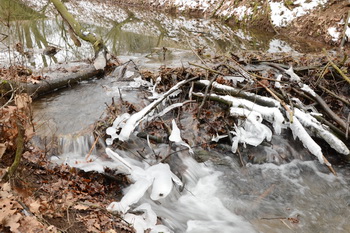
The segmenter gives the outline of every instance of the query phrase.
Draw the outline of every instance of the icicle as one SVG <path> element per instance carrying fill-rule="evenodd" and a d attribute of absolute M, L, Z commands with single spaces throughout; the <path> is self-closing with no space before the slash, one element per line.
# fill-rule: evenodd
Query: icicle
<path fill-rule="evenodd" d="M 220 135 L 217 133 L 215 137 L 213 136 L 211 140 L 211 141 L 218 142 L 220 139 L 228 137 L 228 135 Z"/>
<path fill-rule="evenodd" d="M 169 140 L 173 142 L 175 142 L 175 144 L 182 145 L 189 148 L 189 152 L 192 154 L 194 153 L 192 149 L 187 143 L 183 141 L 180 134 L 180 130 L 176 124 L 175 120 L 173 118 L 172 123 L 172 132 L 170 136 L 169 135 Z"/>

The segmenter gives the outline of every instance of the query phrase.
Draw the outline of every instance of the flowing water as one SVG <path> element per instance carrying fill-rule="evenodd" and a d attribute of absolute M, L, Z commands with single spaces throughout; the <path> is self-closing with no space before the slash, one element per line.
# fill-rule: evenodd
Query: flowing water
<path fill-rule="evenodd" d="M 152 201 L 146 193 L 139 203 L 149 203 L 158 216 L 162 218 L 164 224 L 176 232 L 228 232 L 350 232 L 350 223 L 347 218 L 350 214 L 349 170 L 345 167 L 336 167 L 339 176 L 335 177 L 316 161 L 308 161 L 294 160 L 287 164 L 277 165 L 271 163 L 241 167 L 235 158 L 227 154 L 220 154 L 214 152 L 208 152 L 211 157 L 219 158 L 224 163 L 217 163 L 210 161 L 199 163 L 182 151 L 173 156 L 178 160 L 172 165 L 185 184 L 184 190 L 175 189 L 167 198 L 158 202 Z M 187 62 L 198 60 L 191 50 L 204 50 L 208 55 L 224 51 L 235 51 L 239 49 L 278 52 L 284 51 L 295 53 L 314 50 L 313 46 L 305 48 L 284 38 L 275 37 L 261 33 L 254 34 L 241 29 L 236 29 L 215 20 L 187 19 L 183 17 L 174 18 L 162 14 L 138 12 L 119 8 L 104 9 L 104 17 L 97 17 L 91 7 L 81 8 L 82 21 L 88 29 L 103 35 L 109 51 L 124 61 L 131 59 L 141 68 L 156 69 L 161 65 L 172 66 L 188 66 Z M 74 161 L 81 159 L 88 153 L 94 140 L 88 127 L 103 114 L 106 104 L 114 97 L 117 102 L 120 98 L 139 105 L 143 97 L 137 89 L 130 88 L 128 83 L 116 82 L 114 76 L 101 79 L 94 79 L 43 97 L 35 101 L 33 106 L 36 124 L 42 144 L 57 144 L 61 146 L 51 152 L 55 154 L 51 159 L 58 163 L 66 162 L 74 165 Z M 84 59 L 92 56 L 91 47 L 84 42 L 80 48 L 75 47 L 62 30 L 64 24 L 59 18 L 44 19 L 39 15 L 34 13 L 19 21 L 13 22 L 10 28 L 0 26 L 1 31 L 10 34 L 11 40 L 4 40 L 0 45 L 0 62 L 8 64 L 15 62 L 34 68 L 40 69 L 51 64 Z M 278 146 L 283 149 L 273 153 L 290 154 L 293 146 L 295 154 L 307 153 L 286 140 L 282 140 Z M 102 171 L 104 166 L 110 166 L 111 162 L 100 156 L 98 151 L 93 151 L 92 156 L 96 163 L 94 169 Z M 54 56 L 47 56 L 42 53 L 46 45 L 53 45 L 62 49 Z M 22 43 L 28 56 L 12 49 L 15 43 Z M 142 148 L 143 141 L 138 140 L 131 151 Z M 131 152 L 118 151 L 125 158 L 134 157 Z M 166 150 L 167 145 L 160 145 L 156 150 Z M 88 170 L 92 168 L 81 165 L 82 169 Z"/>

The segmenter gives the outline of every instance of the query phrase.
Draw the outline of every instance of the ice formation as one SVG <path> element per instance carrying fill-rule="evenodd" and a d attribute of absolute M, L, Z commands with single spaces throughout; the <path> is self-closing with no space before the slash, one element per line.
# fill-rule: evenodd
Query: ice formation
<path fill-rule="evenodd" d="M 175 144 L 184 146 L 188 148 L 190 153 L 193 154 L 193 151 L 191 147 L 185 142 L 183 140 L 181 137 L 180 132 L 180 130 L 177 125 L 174 119 L 172 121 L 172 131 L 170 137 L 169 135 L 169 139 L 170 141 L 175 143 Z"/>
<path fill-rule="evenodd" d="M 114 139 L 117 138 L 122 141 L 127 141 L 129 138 L 131 134 L 143 119 L 150 114 L 155 107 L 161 103 L 169 96 L 170 96 L 175 93 L 176 94 L 180 86 L 189 81 L 185 80 L 182 80 L 184 81 L 179 82 L 174 86 L 171 88 L 166 92 L 162 94 L 159 94 L 159 97 L 151 103 L 138 112 L 130 116 L 126 115 L 123 119 L 123 120 L 127 117 L 128 117 L 119 134 L 113 134 L 112 138 L 108 139 L 107 144 L 111 145 L 112 144 Z M 117 120 L 115 121 L 120 122 L 121 121 L 118 116 Z M 111 128 L 109 132 L 114 132 Z M 114 125 L 111 127 L 116 128 Z"/>
<path fill-rule="evenodd" d="M 292 65 L 288 70 L 284 70 L 286 71 L 284 72 L 290 76 L 290 80 L 294 82 L 299 82 L 301 81 L 300 77 L 296 74 L 295 73 L 292 67 Z"/>
<path fill-rule="evenodd" d="M 232 107 L 240 108 L 244 108 L 258 113 L 261 114 L 262 118 L 265 120 L 269 121 L 273 125 L 275 133 L 277 134 L 281 134 L 282 125 L 284 121 L 284 118 L 281 112 L 278 108 L 274 107 L 267 107 L 259 105 L 251 101 L 227 95 L 224 96 L 222 95 L 211 94 L 211 97 L 214 98 L 225 101 L 225 102 L 230 103 Z M 196 93 L 196 95 L 200 96 L 204 96 L 203 95 L 202 93 Z"/>
<path fill-rule="evenodd" d="M 109 148 L 106 148 L 106 153 L 117 162 L 121 163 L 125 166 L 128 171 L 130 179 L 134 182 L 129 189 L 120 202 L 115 202 L 111 203 L 107 209 L 111 211 L 119 212 L 124 213 L 130 208 L 130 205 L 137 203 L 143 196 L 150 186 L 152 186 L 151 194 L 150 196 L 152 200 L 158 200 L 166 197 L 171 191 L 173 187 L 173 181 L 178 185 L 182 186 L 182 182 L 176 175 L 172 173 L 168 164 L 160 163 L 147 167 L 143 168 L 129 164 L 126 160 L 116 153 Z"/>
<path fill-rule="evenodd" d="M 316 156 L 321 164 L 325 163 L 321 148 L 311 137 L 307 132 L 298 119 L 294 116 L 293 117 L 293 121 L 289 126 L 292 131 L 294 138 L 299 138 L 299 140 L 303 143 L 304 147 L 308 149 L 312 154 Z M 330 166 L 329 162 L 327 165 L 328 166 Z"/>
<path fill-rule="evenodd" d="M 262 117 L 260 113 L 242 108 L 232 107 L 230 109 L 230 114 L 233 116 L 245 117 L 246 119 L 237 126 L 235 126 L 235 131 L 230 132 L 236 136 L 232 140 L 232 146 L 231 150 L 235 154 L 238 147 L 238 143 L 248 144 L 254 146 L 260 145 L 264 140 L 270 141 L 272 137 L 272 132 L 267 126 L 262 123 Z"/>
<path fill-rule="evenodd" d="M 349 155 L 350 153 L 350 152 L 346 145 L 338 138 L 327 129 L 319 122 L 309 113 L 305 113 L 298 109 L 295 109 L 294 114 L 298 119 L 302 125 L 310 130 L 314 135 L 324 139 L 330 146 L 338 152 L 345 155 Z"/>

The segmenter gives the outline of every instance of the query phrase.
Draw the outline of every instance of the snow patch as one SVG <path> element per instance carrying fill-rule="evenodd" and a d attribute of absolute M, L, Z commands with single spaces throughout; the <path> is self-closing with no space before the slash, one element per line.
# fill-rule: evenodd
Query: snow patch
<path fill-rule="evenodd" d="M 338 30 L 334 27 L 330 27 L 329 29 L 328 27 L 328 32 L 331 36 L 332 37 L 332 41 L 336 41 L 335 42 L 339 40 L 341 33 L 337 31 Z M 350 35 L 350 30 L 349 33 Z"/>
<path fill-rule="evenodd" d="M 252 8 L 248 8 L 245 6 L 240 6 L 238 7 L 233 10 L 233 14 L 238 18 L 238 20 L 242 21 L 245 18 L 253 14 Z"/>
<path fill-rule="evenodd" d="M 269 0 L 269 2 L 271 13 L 271 20 L 274 26 L 280 27 L 284 27 L 288 25 L 290 22 L 296 18 L 300 17 L 307 14 L 312 10 L 318 7 L 323 6 L 327 3 L 328 0 L 300 0 L 294 1 L 294 5 L 295 7 L 291 10 L 286 7 L 284 3 L 285 2 L 275 2 L 271 0 Z"/>

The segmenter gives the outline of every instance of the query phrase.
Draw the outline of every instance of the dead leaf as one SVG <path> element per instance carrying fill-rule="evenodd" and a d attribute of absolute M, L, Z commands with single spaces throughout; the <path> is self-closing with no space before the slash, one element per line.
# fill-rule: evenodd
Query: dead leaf
<path fill-rule="evenodd" d="M 43 232 L 44 227 L 43 224 L 38 221 L 36 217 L 32 216 L 25 216 L 25 217 L 21 219 L 19 223 L 20 223 L 19 231 L 22 232 L 30 233 Z"/>
<path fill-rule="evenodd" d="M 19 110 L 20 109 L 27 108 L 30 103 L 32 102 L 31 98 L 28 94 L 24 93 L 22 94 L 16 95 L 15 98 L 15 103 Z"/>
<path fill-rule="evenodd" d="M 10 227 L 10 231 L 13 232 L 19 232 L 17 228 L 21 225 L 17 222 L 21 219 L 22 215 L 18 213 L 18 208 L 19 206 L 17 202 L 9 198 L 5 198 L 7 199 L 0 199 L 0 207 L 1 205 L 0 214 L 0 222 L 5 226 Z"/>
<path fill-rule="evenodd" d="M 6 226 L 10 227 L 11 232 L 19 232 L 18 229 L 20 226 L 21 225 L 17 222 L 22 218 L 21 214 L 18 213 L 12 216 L 11 217 L 6 223 Z"/>
<path fill-rule="evenodd" d="M 79 210 L 85 210 L 89 208 L 88 206 L 80 204 L 75 205 L 73 208 Z"/>
<path fill-rule="evenodd" d="M 8 170 L 8 168 L 0 168 L 0 181 L 1 181 L 7 172 Z M 2 197 L 1 192 L 3 191 L 0 191 L 0 197 Z"/>
<path fill-rule="evenodd" d="M 117 233 L 115 230 L 111 229 L 110 229 L 105 232 L 107 233 Z"/>
<path fill-rule="evenodd" d="M 54 226 L 52 225 L 48 227 L 47 230 L 49 232 L 54 232 L 54 233 L 58 232 L 57 228 Z"/>
<path fill-rule="evenodd" d="M 6 150 L 6 144 L 4 143 L 0 143 L 0 159 L 1 159 Z"/>
<path fill-rule="evenodd" d="M 2 185 L 2 186 L 1 190 L 6 192 L 10 192 L 11 190 L 11 186 L 9 182 L 5 183 Z"/>
<path fill-rule="evenodd" d="M 41 205 L 41 204 L 38 200 L 33 202 L 29 205 L 29 207 L 31 212 L 34 213 L 39 213 L 39 209 Z"/>
<path fill-rule="evenodd" d="M 33 84 L 37 84 L 42 82 L 41 81 L 31 78 L 29 78 L 28 81 L 29 81 Z"/>

